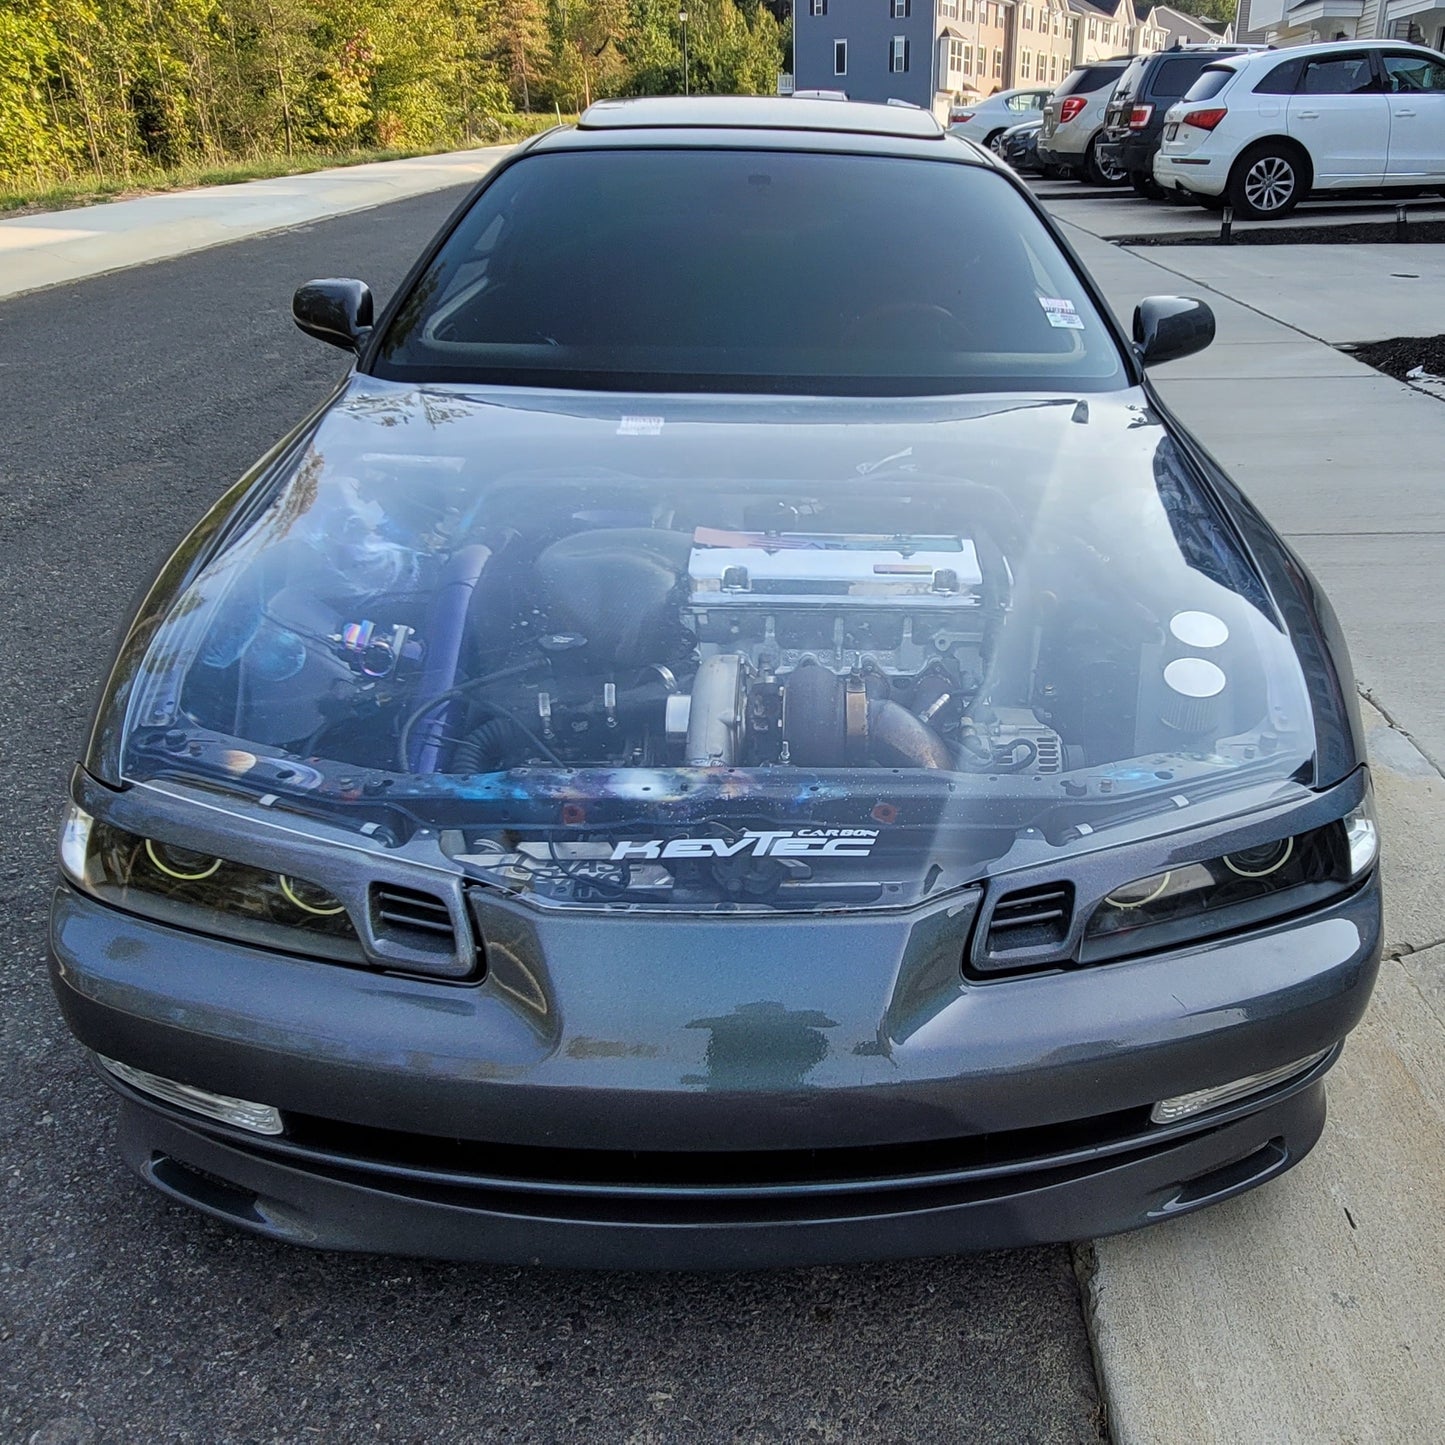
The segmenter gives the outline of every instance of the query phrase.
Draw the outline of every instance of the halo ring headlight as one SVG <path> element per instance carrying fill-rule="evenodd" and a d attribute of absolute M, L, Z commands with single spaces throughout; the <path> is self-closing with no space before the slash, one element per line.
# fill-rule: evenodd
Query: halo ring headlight
<path fill-rule="evenodd" d="M 1159 898 L 1167 888 L 1173 876 L 1172 871 L 1132 882 L 1105 896 L 1105 902 L 1116 909 L 1129 910 L 1143 907 Z"/>
<path fill-rule="evenodd" d="M 289 902 L 304 913 L 319 917 L 330 917 L 339 915 L 344 912 L 344 904 L 318 887 L 295 880 L 283 874 L 276 874 L 280 889 Z M 304 895 L 310 893 L 314 896 L 309 899 Z"/>
<path fill-rule="evenodd" d="M 199 882 L 211 877 L 221 868 L 222 860 L 218 857 L 209 857 L 203 854 L 156 844 L 154 840 L 147 838 L 144 843 L 144 851 L 151 864 L 166 877 L 183 882 Z M 172 861 L 168 861 L 164 854 L 172 854 Z"/>
<path fill-rule="evenodd" d="M 1267 878 L 1285 866 L 1294 853 L 1294 838 L 1292 836 L 1273 843 L 1222 856 L 1221 860 L 1228 869 L 1238 877 L 1251 880 Z"/>

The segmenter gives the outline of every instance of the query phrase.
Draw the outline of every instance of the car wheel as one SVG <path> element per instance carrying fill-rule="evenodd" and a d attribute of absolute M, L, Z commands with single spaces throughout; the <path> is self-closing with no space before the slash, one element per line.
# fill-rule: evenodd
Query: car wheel
<path fill-rule="evenodd" d="M 1165 197 L 1164 188 L 1154 179 L 1152 175 L 1142 171 L 1133 171 L 1128 174 L 1130 182 L 1135 192 L 1142 197 L 1152 200 L 1159 200 Z"/>
<path fill-rule="evenodd" d="M 1085 156 L 1083 179 L 1096 186 L 1120 186 L 1128 181 L 1128 172 L 1116 162 L 1106 161 L 1099 156 L 1096 140 L 1091 142 Z"/>
<path fill-rule="evenodd" d="M 1004 134 L 1004 129 L 1000 127 L 986 137 L 985 145 L 994 155 L 1002 157 L 1002 138 Z"/>
<path fill-rule="evenodd" d="M 1288 146 L 1267 142 L 1246 151 L 1234 164 L 1226 194 L 1236 212 L 1247 219 L 1269 219 L 1289 214 L 1304 196 L 1308 188 L 1307 171 L 1299 152 Z"/>

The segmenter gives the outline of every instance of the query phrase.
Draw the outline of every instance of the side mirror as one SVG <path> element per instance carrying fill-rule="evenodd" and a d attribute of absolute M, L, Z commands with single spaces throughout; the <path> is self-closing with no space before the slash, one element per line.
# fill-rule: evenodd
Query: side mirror
<path fill-rule="evenodd" d="M 1196 353 L 1209 345 L 1215 337 L 1215 320 L 1211 307 L 1197 299 L 1174 296 L 1154 296 L 1143 299 L 1135 309 L 1133 320 L 1134 350 L 1145 368 Z"/>
<path fill-rule="evenodd" d="M 293 298 L 292 310 L 295 323 L 306 334 L 345 350 L 358 351 L 370 332 L 373 321 L 373 299 L 370 290 L 363 282 L 352 279 L 322 279 L 310 281 L 298 288 Z"/>

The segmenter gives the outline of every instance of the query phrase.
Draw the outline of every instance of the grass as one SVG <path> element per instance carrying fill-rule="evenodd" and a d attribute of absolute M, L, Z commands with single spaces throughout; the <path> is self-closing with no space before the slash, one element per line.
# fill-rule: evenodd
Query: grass
<path fill-rule="evenodd" d="M 361 149 L 342 152 L 309 151 L 264 156 L 218 164 L 184 164 L 173 167 L 136 170 L 125 176 L 104 177 L 92 174 L 62 181 L 44 181 L 32 187 L 6 185 L 0 188 L 0 216 L 14 216 L 70 209 L 161 192 L 276 178 L 330 168 L 401 159 L 518 139 L 557 123 L 555 117 L 518 116 L 504 125 L 500 140 L 458 141 L 441 147 L 413 149 Z"/>

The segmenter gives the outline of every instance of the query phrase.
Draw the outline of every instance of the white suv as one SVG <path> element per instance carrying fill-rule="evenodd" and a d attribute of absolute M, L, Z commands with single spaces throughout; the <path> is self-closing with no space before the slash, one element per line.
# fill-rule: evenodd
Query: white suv
<path fill-rule="evenodd" d="M 1445 55 L 1397 41 L 1351 41 L 1232 56 L 1209 65 L 1183 99 L 1167 110 L 1162 145 L 1154 160 L 1154 179 L 1167 190 L 1186 192 L 1208 204 L 1230 203 L 1241 217 L 1259 219 L 1284 215 L 1311 191 L 1445 187 Z"/>
<path fill-rule="evenodd" d="M 1043 122 L 1038 145 L 1038 158 L 1047 175 L 1051 171 L 1073 171 L 1094 185 L 1122 185 L 1129 179 L 1121 165 L 1098 156 L 1097 141 L 1114 87 L 1134 57 L 1125 56 L 1092 62 L 1076 67 L 1049 97 L 1043 108 Z"/>

